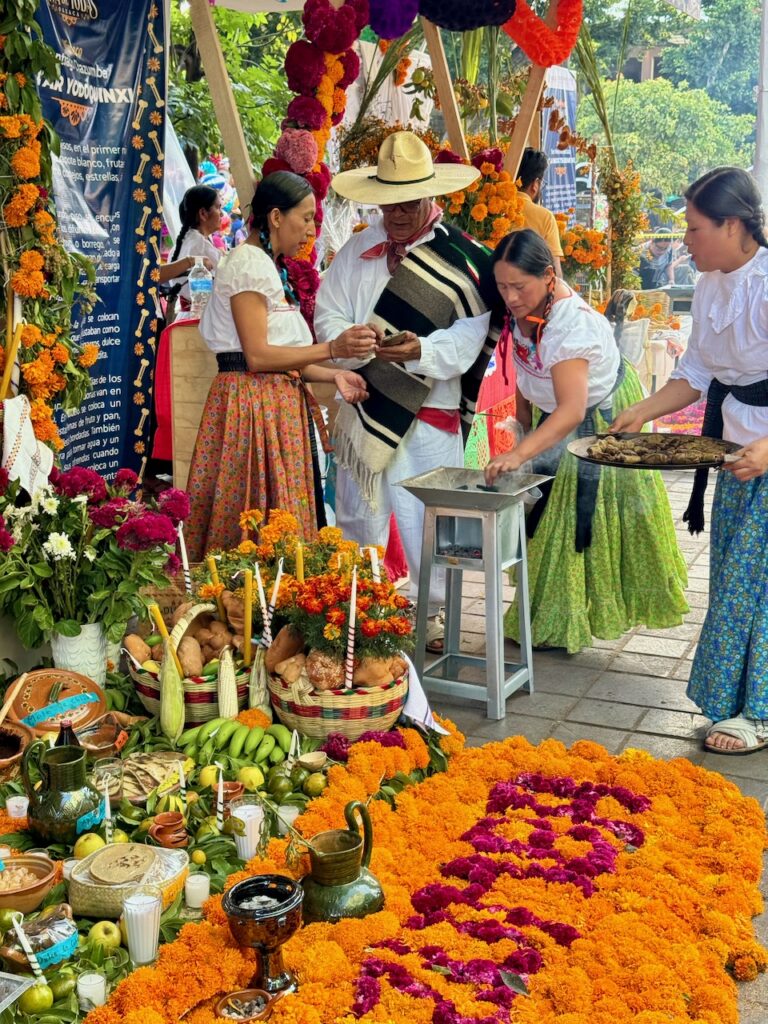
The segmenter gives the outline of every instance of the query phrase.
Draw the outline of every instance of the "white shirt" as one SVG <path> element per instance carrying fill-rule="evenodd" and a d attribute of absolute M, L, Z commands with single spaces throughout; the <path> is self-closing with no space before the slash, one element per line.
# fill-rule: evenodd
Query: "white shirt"
<path fill-rule="evenodd" d="M 692 306 L 693 325 L 687 348 L 671 378 L 685 380 L 694 388 L 706 394 L 713 377 L 725 384 L 745 385 L 768 378 L 768 249 L 761 247 L 752 259 L 742 267 L 730 273 L 717 271 L 703 273 L 696 285 Z M 768 407 L 748 406 L 728 394 L 722 406 L 725 439 L 743 445 L 768 436 Z"/>
<path fill-rule="evenodd" d="M 574 291 L 569 296 L 554 303 L 540 343 L 534 346 L 533 339 L 524 338 L 516 323 L 511 341 L 514 348 L 514 361 L 517 373 L 517 385 L 522 395 L 541 410 L 550 413 L 557 407 L 551 369 L 559 363 L 571 359 L 585 359 L 588 364 L 588 407 L 599 405 L 614 389 L 620 364 L 620 354 L 610 325 L 604 317 L 593 309 Z"/>
<path fill-rule="evenodd" d="M 182 241 L 176 261 L 190 256 L 208 258 L 213 264 L 213 270 L 211 271 L 214 275 L 222 253 L 209 239 L 196 229 L 190 229 L 186 233 Z M 188 277 L 176 277 L 169 283 L 173 286 L 182 284 L 179 294 L 188 300 L 190 299 Z"/>
<path fill-rule="evenodd" d="M 215 353 L 243 351 L 233 318 L 230 301 L 233 296 L 245 292 L 253 292 L 263 295 L 267 304 L 267 340 L 269 345 L 289 347 L 303 347 L 312 344 L 313 340 L 308 326 L 298 306 L 290 304 L 285 297 L 280 275 L 271 258 L 259 247 L 244 243 L 223 257 L 217 271 L 212 296 L 205 309 L 199 325 L 200 331 L 208 347 Z"/>
<path fill-rule="evenodd" d="M 318 342 L 331 341 L 352 325 L 368 323 L 379 298 L 391 279 L 386 258 L 362 259 L 360 254 L 387 238 L 383 225 L 379 222 L 354 235 L 343 245 L 324 276 L 317 297 L 314 324 Z M 489 312 L 472 317 L 456 319 L 449 328 L 437 330 L 421 339 L 421 358 L 404 363 L 407 371 L 426 376 L 425 384 L 433 386 L 424 407 L 458 410 L 461 393 L 460 377 L 476 361 L 489 330 L 490 316 Z M 443 230 L 438 226 L 407 249 L 414 249 L 435 237 L 435 230 Z M 367 361 L 337 360 L 340 364 L 353 369 L 364 365 Z"/>

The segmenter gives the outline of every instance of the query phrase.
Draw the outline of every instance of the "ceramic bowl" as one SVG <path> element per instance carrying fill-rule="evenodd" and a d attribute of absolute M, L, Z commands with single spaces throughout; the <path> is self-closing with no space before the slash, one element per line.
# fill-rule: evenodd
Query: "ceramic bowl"
<path fill-rule="evenodd" d="M 37 910 L 53 886 L 56 873 L 56 866 L 52 860 L 46 856 L 37 855 L 22 855 L 13 858 L 13 865 L 24 867 L 33 874 L 37 876 L 37 881 L 19 889 L 9 890 L 0 891 L 0 909 L 15 909 L 27 914 Z"/>
<path fill-rule="evenodd" d="M 238 1022 L 250 1022 L 267 1020 L 272 1013 L 276 999 L 264 990 L 255 988 L 249 988 L 227 994 L 218 1001 L 215 1007 L 215 1014 L 217 1018 L 230 1021 L 234 1024 Z M 244 1001 L 255 998 L 260 996 L 266 1000 L 266 1004 L 261 1012 L 249 1017 L 231 1017 L 221 1012 L 231 1000 L 237 999 Z"/>
<path fill-rule="evenodd" d="M 0 782 L 8 781 L 17 775 L 24 751 L 28 745 L 35 737 L 33 731 L 23 723 L 11 722 L 6 720 L 0 727 Z"/>
<path fill-rule="evenodd" d="M 236 799 L 244 795 L 245 789 L 244 783 L 236 781 L 223 781 L 223 799 L 225 805 Z M 214 800 L 218 798 L 219 785 L 217 782 L 213 787 Z"/>

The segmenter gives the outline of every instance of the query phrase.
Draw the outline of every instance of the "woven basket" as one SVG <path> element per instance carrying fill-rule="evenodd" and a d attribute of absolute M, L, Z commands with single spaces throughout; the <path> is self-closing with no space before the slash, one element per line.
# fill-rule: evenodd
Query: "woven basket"
<path fill-rule="evenodd" d="M 268 684 L 272 706 L 279 720 L 289 728 L 309 737 L 325 738 L 332 733 L 340 733 L 353 741 L 369 730 L 389 730 L 397 720 L 405 703 L 408 691 L 408 677 L 407 673 L 387 686 L 338 691 L 317 692 L 304 680 L 290 685 L 277 676 L 270 676 Z"/>
<path fill-rule="evenodd" d="M 195 676 L 183 678 L 185 713 L 185 723 L 193 725 L 202 724 L 219 716 L 218 699 L 218 682 L 216 677 L 206 676 Z M 129 658 L 129 673 L 135 684 L 135 689 L 142 704 L 150 715 L 157 716 L 160 712 L 160 683 L 157 675 L 137 668 L 133 661 Z M 243 710 L 247 705 L 250 669 L 241 666 L 236 672 L 236 678 L 239 710 Z M 213 611 L 215 606 L 201 603 L 196 609 L 197 615 Z"/>
<path fill-rule="evenodd" d="M 164 910 L 171 905 L 184 886 L 184 882 L 189 872 L 189 857 L 185 851 L 156 848 L 157 861 L 139 883 L 135 881 L 112 885 L 93 880 L 89 870 L 90 862 L 101 851 L 97 851 L 75 865 L 68 886 L 68 901 L 75 915 L 95 919 L 117 919 L 122 913 L 124 899 L 132 893 L 138 884 L 154 884 L 161 890 Z"/>

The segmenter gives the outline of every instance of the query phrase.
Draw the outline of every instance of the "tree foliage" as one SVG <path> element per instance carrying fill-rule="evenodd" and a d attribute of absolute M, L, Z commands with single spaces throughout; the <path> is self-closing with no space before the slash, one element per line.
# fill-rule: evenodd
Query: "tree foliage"
<path fill-rule="evenodd" d="M 293 94 L 289 91 L 283 69 L 286 49 L 301 33 L 300 14 L 247 14 L 215 7 L 213 13 L 252 164 L 257 167 L 270 155 L 279 133 L 282 116 Z M 182 142 L 194 145 L 204 154 L 223 151 L 223 142 L 189 17 L 173 0 L 171 21 L 171 64 L 169 80 L 169 110 L 172 122 Z"/>
<path fill-rule="evenodd" d="M 631 158 L 640 173 L 644 189 L 658 188 L 666 195 L 681 193 L 689 183 L 710 168 L 725 164 L 749 167 L 752 157 L 752 146 L 749 141 L 755 120 L 747 115 L 733 115 L 725 104 L 712 99 L 704 90 L 675 86 L 665 79 L 656 79 L 638 84 L 625 80 L 620 86 L 613 129 L 613 140 L 619 165 Z M 587 136 L 602 139 L 602 130 L 593 105 L 587 96 L 579 105 L 578 131 Z M 606 82 L 603 87 L 610 97 L 613 93 L 614 83 Z"/>

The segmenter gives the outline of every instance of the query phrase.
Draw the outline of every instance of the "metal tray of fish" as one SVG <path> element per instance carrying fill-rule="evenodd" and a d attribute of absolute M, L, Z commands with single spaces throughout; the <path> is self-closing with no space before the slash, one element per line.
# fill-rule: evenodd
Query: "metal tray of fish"
<path fill-rule="evenodd" d="M 598 434 L 574 440 L 567 445 L 567 450 L 577 458 L 599 465 L 618 468 L 687 470 L 701 468 L 715 468 L 734 460 L 733 455 L 741 446 L 737 443 L 709 437 L 663 433 L 635 432 Z"/>

